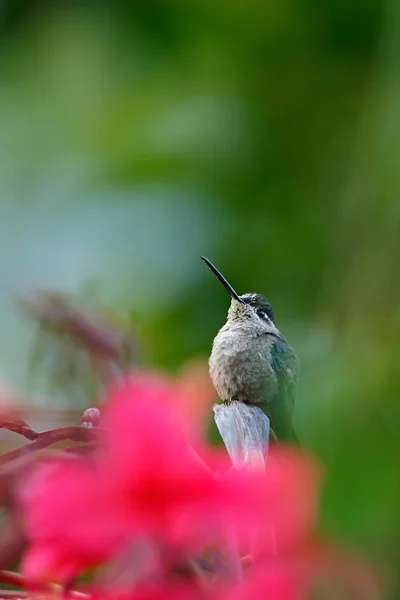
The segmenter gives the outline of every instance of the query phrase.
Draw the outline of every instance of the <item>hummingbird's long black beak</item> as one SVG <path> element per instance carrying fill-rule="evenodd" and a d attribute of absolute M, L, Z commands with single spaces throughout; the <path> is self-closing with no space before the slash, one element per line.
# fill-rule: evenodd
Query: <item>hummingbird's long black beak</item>
<path fill-rule="evenodd" d="M 226 279 L 214 265 L 206 257 L 201 256 L 201 258 L 208 266 L 220 281 L 223 285 L 230 296 L 239 302 L 243 304 L 243 301 L 233 288 Z"/>

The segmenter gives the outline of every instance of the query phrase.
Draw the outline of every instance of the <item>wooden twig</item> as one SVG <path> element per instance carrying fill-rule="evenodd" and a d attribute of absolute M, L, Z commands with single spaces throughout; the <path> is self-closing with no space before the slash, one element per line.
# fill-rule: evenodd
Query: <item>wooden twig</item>
<path fill-rule="evenodd" d="M 241 402 L 233 401 L 228 404 L 216 404 L 213 408 L 215 414 L 214 418 L 220 433 L 234 466 L 240 467 L 244 464 L 264 463 L 268 448 L 270 429 L 269 419 L 259 407 L 252 405 L 248 405 Z"/>
<path fill-rule="evenodd" d="M 264 465 L 268 448 L 270 429 L 269 419 L 259 407 L 241 402 L 233 401 L 228 404 L 216 404 L 213 408 L 215 421 L 228 452 L 234 467 L 239 468 L 245 465 Z M 233 530 L 229 536 L 232 565 L 235 569 L 237 580 L 241 582 L 243 575 L 243 566 L 238 548 L 235 548 L 236 534 Z M 250 532 L 250 544 L 254 547 L 254 533 Z"/>

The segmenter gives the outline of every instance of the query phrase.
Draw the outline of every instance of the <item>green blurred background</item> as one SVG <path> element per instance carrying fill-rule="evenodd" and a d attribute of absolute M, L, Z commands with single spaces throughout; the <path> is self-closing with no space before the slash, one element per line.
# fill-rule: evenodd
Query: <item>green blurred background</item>
<path fill-rule="evenodd" d="M 173 370 L 191 357 L 207 357 L 213 336 L 224 321 L 229 299 L 199 259 L 201 253 L 211 258 L 239 291 L 265 292 L 274 307 L 278 325 L 301 356 L 302 374 L 296 411 L 297 430 L 305 445 L 322 458 L 327 468 L 322 520 L 324 530 L 365 548 L 394 574 L 400 567 L 399 535 L 400 461 L 400 276 L 400 4 L 395 0 L 207 0 L 79 1 L 0 0 L 0 365 L 4 378 L 27 393 L 27 362 L 32 339 L 32 323 L 22 318 L 13 301 L 18 294 L 36 285 L 93 297 L 95 302 L 132 317 L 143 341 L 143 356 L 146 363 Z"/>

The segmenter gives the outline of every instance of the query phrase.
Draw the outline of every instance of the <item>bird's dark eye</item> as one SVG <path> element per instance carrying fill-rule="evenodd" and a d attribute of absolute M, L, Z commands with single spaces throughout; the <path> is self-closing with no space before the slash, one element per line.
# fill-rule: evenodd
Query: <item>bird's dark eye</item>
<path fill-rule="evenodd" d="M 261 318 L 265 318 L 266 316 L 266 314 L 262 309 L 258 309 L 257 311 L 257 315 Z"/>

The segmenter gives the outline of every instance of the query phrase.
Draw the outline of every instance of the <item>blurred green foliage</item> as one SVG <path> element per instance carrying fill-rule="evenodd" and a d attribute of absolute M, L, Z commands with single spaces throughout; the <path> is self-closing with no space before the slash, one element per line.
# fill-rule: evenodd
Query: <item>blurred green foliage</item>
<path fill-rule="evenodd" d="M 400 276 L 400 5 L 394 0 L 300 0 L 234 0 L 66 2 L 3 0 L 0 11 L 0 282 L 1 364 L 5 375 L 24 390 L 31 325 L 21 319 L 13 304 L 15 295 L 35 284 L 75 293 L 91 280 L 97 303 L 134 316 L 146 362 L 173 369 L 191 356 L 207 356 L 213 336 L 224 320 L 229 300 L 198 258 L 201 253 L 210 257 L 240 291 L 263 291 L 273 303 L 279 325 L 301 357 L 303 367 L 296 412 L 297 428 L 304 442 L 325 462 L 327 473 L 322 524 L 326 529 L 366 547 L 395 573 L 400 568 L 398 499 L 400 492 Z"/>

